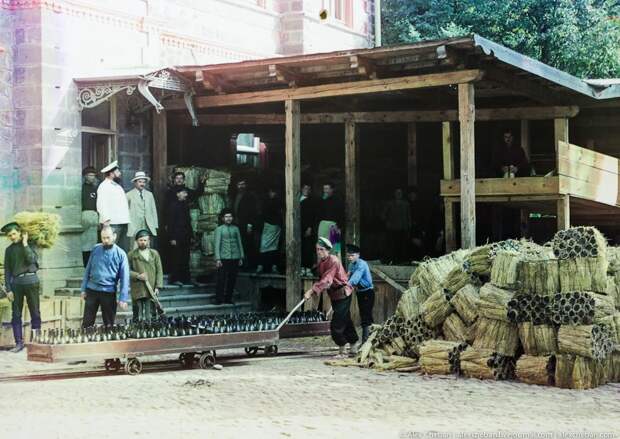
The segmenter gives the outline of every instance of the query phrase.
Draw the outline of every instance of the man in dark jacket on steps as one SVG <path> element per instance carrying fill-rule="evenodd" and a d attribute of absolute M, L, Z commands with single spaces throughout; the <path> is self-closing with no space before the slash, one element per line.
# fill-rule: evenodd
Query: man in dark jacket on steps
<path fill-rule="evenodd" d="M 191 236 L 192 237 L 191 219 L 189 209 L 188 191 L 183 185 L 176 188 L 176 198 L 171 200 L 168 206 L 167 219 L 167 234 L 171 250 L 171 255 L 170 274 L 169 279 L 170 283 L 179 286 L 191 284 L 191 277 L 189 267 Z"/>

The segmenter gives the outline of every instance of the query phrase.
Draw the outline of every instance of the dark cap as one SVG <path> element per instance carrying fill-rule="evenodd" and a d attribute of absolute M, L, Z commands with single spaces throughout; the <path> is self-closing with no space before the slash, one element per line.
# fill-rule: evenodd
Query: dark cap
<path fill-rule="evenodd" d="M 12 222 L 5 224 L 0 230 L 0 232 L 5 233 L 5 234 L 8 233 L 13 230 L 21 231 L 21 229 L 18 223 L 14 222 Z"/>
<path fill-rule="evenodd" d="M 144 229 L 140 229 L 135 235 L 135 240 L 139 240 L 138 239 L 146 236 L 150 237 L 151 235 L 151 234 L 148 230 Z"/>
<path fill-rule="evenodd" d="M 352 244 L 347 244 L 346 247 L 346 252 L 350 254 L 359 254 L 361 251 L 360 247 Z"/>
<path fill-rule="evenodd" d="M 88 166 L 83 169 L 82 174 L 84 176 L 88 174 L 97 174 L 97 172 L 95 168 L 91 166 Z"/>

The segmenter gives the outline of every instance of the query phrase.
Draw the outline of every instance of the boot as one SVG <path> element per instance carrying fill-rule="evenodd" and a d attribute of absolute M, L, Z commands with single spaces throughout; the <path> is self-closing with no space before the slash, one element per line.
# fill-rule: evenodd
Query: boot
<path fill-rule="evenodd" d="M 17 341 L 15 347 L 10 350 L 11 353 L 17 353 L 23 350 L 24 349 L 24 345 L 22 341 L 19 341 L 18 343 Z"/>
<path fill-rule="evenodd" d="M 369 336 L 369 326 L 363 326 L 362 329 L 362 343 L 365 343 L 367 340 Z"/>
<path fill-rule="evenodd" d="M 356 357 L 358 353 L 358 344 L 357 342 L 355 343 L 351 343 L 349 349 L 349 356 L 352 357 Z"/>

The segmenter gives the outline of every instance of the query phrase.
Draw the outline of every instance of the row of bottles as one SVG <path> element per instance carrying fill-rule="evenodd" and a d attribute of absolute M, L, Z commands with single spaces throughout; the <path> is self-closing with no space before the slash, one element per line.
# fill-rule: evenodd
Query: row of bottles
<path fill-rule="evenodd" d="M 76 329 L 67 329 L 59 328 L 47 330 L 33 330 L 31 338 L 32 343 L 49 344 L 70 344 L 137 339 L 186 336 L 205 334 L 212 334 L 275 330 L 287 315 L 272 313 L 251 313 L 220 315 L 214 316 L 198 315 L 162 318 L 154 321 L 137 321 L 127 320 L 122 324 L 110 326 L 98 326 Z M 296 312 L 287 323 L 292 324 L 318 322 L 327 320 L 323 312 L 315 311 Z"/>

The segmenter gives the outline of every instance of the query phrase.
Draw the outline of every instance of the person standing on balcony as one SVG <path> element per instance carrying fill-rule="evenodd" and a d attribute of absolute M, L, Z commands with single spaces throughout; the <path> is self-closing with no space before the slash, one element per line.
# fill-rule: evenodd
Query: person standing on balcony
<path fill-rule="evenodd" d="M 110 226 L 117 237 L 117 245 L 122 248 L 126 253 L 128 247 L 126 238 L 128 225 L 130 221 L 128 201 L 121 183 L 121 172 L 116 160 L 102 169 L 101 172 L 106 177 L 97 189 L 97 199 L 96 204 L 101 226 Z"/>
<path fill-rule="evenodd" d="M 150 234 L 150 247 L 154 248 L 159 225 L 155 200 L 152 192 L 146 189 L 146 185 L 151 179 L 142 171 L 137 171 L 132 181 L 135 187 L 126 194 L 129 206 L 130 221 L 127 232 L 127 236 L 133 238 L 139 230 L 148 230 Z"/>
<path fill-rule="evenodd" d="M 88 166 L 81 171 L 83 176 L 82 195 L 82 208 L 81 221 L 82 227 L 81 242 L 83 261 L 83 266 L 86 267 L 93 247 L 97 244 L 98 236 L 99 215 L 97 211 L 97 194 L 98 184 L 96 176 L 96 171 L 94 167 Z"/>
<path fill-rule="evenodd" d="M 527 157 L 523 148 L 515 143 L 513 134 L 511 129 L 505 129 L 503 133 L 503 143 L 496 146 L 493 151 L 492 156 L 492 177 L 525 177 L 530 176 L 531 168 Z"/>

